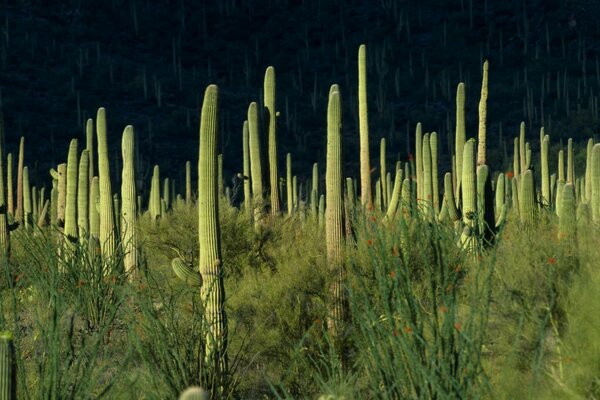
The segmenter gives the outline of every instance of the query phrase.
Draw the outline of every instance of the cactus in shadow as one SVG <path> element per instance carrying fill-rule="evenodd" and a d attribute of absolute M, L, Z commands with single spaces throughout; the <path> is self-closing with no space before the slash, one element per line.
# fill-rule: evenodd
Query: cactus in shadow
<path fill-rule="evenodd" d="M 227 320 L 224 307 L 225 295 L 223 280 L 224 271 L 222 266 L 217 187 L 217 175 L 218 171 L 217 156 L 218 87 L 214 85 L 209 85 L 205 92 L 200 121 L 200 137 L 198 174 L 199 255 L 200 273 L 203 277 L 204 283 L 201 288 L 201 295 L 205 310 L 205 318 L 207 322 L 209 331 L 206 338 L 206 362 L 218 376 L 224 377 L 228 371 L 227 346 Z"/>
<path fill-rule="evenodd" d="M 135 180 L 135 139 L 133 126 L 129 125 L 125 127 L 122 137 L 122 156 L 123 162 L 122 173 L 121 196 L 122 203 L 121 208 L 121 237 L 122 247 L 124 251 L 124 264 L 125 270 L 130 277 L 137 271 L 138 265 L 138 255 L 137 216 L 136 204 L 137 196 Z"/>
<path fill-rule="evenodd" d="M 286 199 L 288 215 L 292 214 L 294 206 L 293 201 L 292 173 L 292 167 L 291 154 L 287 152 L 286 157 L 286 191 L 287 195 Z"/>
<path fill-rule="evenodd" d="M 436 132 L 432 132 L 430 136 L 431 163 L 432 177 L 432 194 L 433 198 L 432 202 L 434 213 L 437 217 L 440 211 L 440 207 L 439 182 L 438 159 L 438 137 Z"/>
<path fill-rule="evenodd" d="M 280 211 L 280 202 L 278 184 L 279 181 L 278 174 L 277 140 L 276 129 L 276 89 L 275 70 L 271 65 L 265 72 L 264 85 L 264 120 L 265 126 L 268 131 L 268 156 L 269 166 L 271 215 L 279 215 Z"/>
<path fill-rule="evenodd" d="M 386 143 L 385 138 L 382 138 L 380 142 L 380 179 L 382 194 L 382 204 L 384 208 L 387 208 L 388 202 L 388 198 L 387 196 L 388 190 L 386 177 L 387 173 L 386 158 Z"/>
<path fill-rule="evenodd" d="M 344 324 L 346 320 L 346 295 L 345 288 L 346 272 L 344 264 L 344 219 L 343 196 L 342 151 L 341 131 L 342 127 L 341 102 L 339 91 L 331 91 L 329 97 L 327 120 L 327 153 L 326 176 L 326 233 L 327 255 L 329 274 L 329 306 L 327 327 L 334 340 L 340 345 L 344 335 Z"/>
<path fill-rule="evenodd" d="M 110 177 L 110 169 L 109 164 L 107 140 L 106 117 L 104 108 L 100 108 L 97 113 L 96 126 L 99 175 L 99 189 L 100 205 L 99 209 L 100 223 L 100 235 L 99 237 L 102 254 L 105 260 L 112 258 L 116 248 L 117 238 L 116 238 L 112 191 Z"/>
<path fill-rule="evenodd" d="M 592 199 L 592 184 L 591 186 L 592 178 L 591 170 L 592 168 L 592 161 L 594 142 L 591 137 L 588 141 L 586 149 L 586 158 L 585 181 L 585 202 L 590 203 Z"/>
<path fill-rule="evenodd" d="M 570 183 L 574 184 L 575 182 L 574 156 L 573 143 L 572 137 L 568 139 L 567 152 L 567 172 L 566 183 Z"/>
<path fill-rule="evenodd" d="M 13 181 L 13 164 L 12 153 L 7 154 L 7 180 L 6 184 L 7 188 L 6 196 L 7 212 L 10 215 L 14 217 L 14 204 Z"/>
<path fill-rule="evenodd" d="M 0 332 L 0 399 L 5 400 L 17 400 L 16 391 L 17 382 L 16 367 L 16 359 L 13 338 L 12 334 L 9 332 Z"/>

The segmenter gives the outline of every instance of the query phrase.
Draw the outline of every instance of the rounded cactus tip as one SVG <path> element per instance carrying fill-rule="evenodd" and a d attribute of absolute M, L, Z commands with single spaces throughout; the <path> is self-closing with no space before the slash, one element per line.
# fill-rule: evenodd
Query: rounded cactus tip
<path fill-rule="evenodd" d="M 188 388 L 180 395 L 179 400 L 207 400 L 210 398 L 208 392 L 202 388 L 197 386 L 193 386 Z"/>

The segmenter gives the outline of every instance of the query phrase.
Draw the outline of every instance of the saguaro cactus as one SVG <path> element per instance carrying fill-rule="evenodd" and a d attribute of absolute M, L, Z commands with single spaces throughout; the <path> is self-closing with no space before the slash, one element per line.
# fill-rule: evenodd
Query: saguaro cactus
<path fill-rule="evenodd" d="M 89 234 L 89 188 L 90 184 L 89 175 L 89 152 L 87 149 L 82 151 L 79 163 L 77 195 L 77 217 L 79 233 L 79 238 L 86 238 Z"/>
<path fill-rule="evenodd" d="M 99 189 L 100 205 L 99 209 L 100 223 L 100 237 L 99 237 L 102 254 L 105 259 L 110 259 L 113 255 L 116 248 L 116 239 L 112 191 L 111 187 L 107 140 L 107 135 L 105 109 L 101 107 L 97 113 L 96 123 L 99 173 Z"/>
<path fill-rule="evenodd" d="M 488 61 L 485 59 L 483 66 L 483 74 L 480 100 L 479 105 L 479 114 L 478 137 L 478 144 L 477 165 L 480 166 L 486 164 L 486 151 L 487 113 L 488 82 Z"/>
<path fill-rule="evenodd" d="M 77 158 L 78 150 L 78 143 L 77 139 L 72 139 L 70 143 L 67 162 L 67 185 L 65 209 L 65 221 L 64 234 L 68 240 L 73 242 L 78 239 L 77 222 L 77 196 L 78 174 L 78 162 Z"/>
<path fill-rule="evenodd" d="M 205 318 L 209 327 L 206 347 L 207 351 L 207 362 L 217 371 L 217 376 L 227 373 L 227 321 L 224 307 L 225 293 L 223 281 L 223 267 L 221 257 L 221 251 L 217 186 L 217 128 L 218 86 L 211 85 L 206 88 L 201 114 L 199 159 L 198 170 L 198 194 L 200 269 L 204 284 L 201 289 L 201 296 L 205 306 Z"/>
<path fill-rule="evenodd" d="M 149 210 L 152 221 L 156 221 L 161 217 L 162 209 L 161 205 L 160 186 L 160 169 L 158 165 L 155 165 L 153 171 L 151 183 L 150 197 L 149 204 Z"/>
<path fill-rule="evenodd" d="M 249 137 L 249 145 L 252 189 L 253 199 L 254 216 L 255 222 L 259 221 L 262 217 L 263 207 L 263 192 L 262 175 L 261 152 L 258 119 L 258 111 L 256 102 L 252 102 L 249 106 L 247 115 L 248 119 Z"/>
<path fill-rule="evenodd" d="M 327 123 L 327 154 L 326 177 L 326 237 L 330 282 L 329 291 L 330 299 L 329 304 L 328 329 L 336 340 L 340 340 L 343 333 L 343 324 L 345 320 L 345 268 L 343 262 L 344 240 L 343 236 L 344 228 L 342 157 L 341 127 L 342 125 L 340 92 L 332 91 L 329 96 Z"/>
<path fill-rule="evenodd" d="M 7 198 L 7 213 L 14 217 L 14 205 L 13 182 L 13 164 L 12 153 L 7 154 L 7 194 L 6 192 Z"/>
<path fill-rule="evenodd" d="M 2 332 L 0 335 L 0 399 L 5 400 L 16 400 L 16 360 L 12 334 L 9 332 Z"/>
<path fill-rule="evenodd" d="M 124 130 L 122 138 L 122 153 L 123 163 L 121 193 L 121 239 L 124 252 L 124 262 L 125 270 L 131 278 L 138 266 L 138 248 L 136 226 L 137 219 L 136 202 L 137 198 L 135 180 L 135 163 L 134 159 L 135 149 L 134 131 L 132 126 L 128 125 Z"/>
<path fill-rule="evenodd" d="M 595 144 L 593 147 L 592 153 L 591 172 L 590 171 L 591 178 L 591 182 L 587 184 L 591 186 L 591 202 L 592 218 L 594 222 L 600 222 L 600 144 Z"/>
<path fill-rule="evenodd" d="M 545 135 L 542 140 L 541 147 L 541 179 L 542 201 L 544 205 L 550 206 L 552 202 L 550 191 L 550 183 L 549 164 L 548 160 L 549 144 L 549 136 Z"/>
<path fill-rule="evenodd" d="M 265 72 L 264 85 L 265 122 L 268 130 L 268 152 L 269 166 L 270 188 L 271 214 L 277 216 L 280 212 L 280 205 L 278 185 L 279 181 L 278 176 L 277 139 L 276 130 L 276 106 L 275 95 L 276 91 L 275 70 L 271 65 Z"/>
<path fill-rule="evenodd" d="M 245 211 L 249 213 L 251 209 L 252 197 L 251 191 L 250 168 L 250 161 L 249 138 L 249 132 L 248 121 L 246 120 L 243 125 L 243 138 L 242 142 L 243 148 L 243 176 L 244 202 L 244 207 Z"/>
<path fill-rule="evenodd" d="M 287 152 L 286 159 L 286 188 L 287 196 L 286 198 L 288 215 L 291 215 L 293 211 L 293 205 L 294 207 L 293 200 L 292 173 L 292 165 L 291 154 Z"/>
<path fill-rule="evenodd" d="M 368 118 L 367 95 L 366 53 L 366 47 L 363 43 L 359 48 L 358 55 L 358 95 L 360 147 L 360 164 L 361 186 L 361 204 L 368 209 L 372 208 L 371 179 L 371 172 L 369 150 L 369 135 Z"/>
<path fill-rule="evenodd" d="M 455 142 L 455 168 L 456 172 L 455 197 L 460 202 L 460 190 L 462 178 L 462 169 L 463 151 L 466 138 L 465 123 L 465 92 L 464 83 L 460 82 L 457 88 L 456 99 L 456 119 Z"/>
<path fill-rule="evenodd" d="M 15 217 L 17 221 L 21 221 L 23 218 L 23 178 L 24 156 L 24 148 L 25 138 L 21 137 L 20 141 L 19 150 L 19 154 L 17 170 L 17 193 L 16 206 Z"/>

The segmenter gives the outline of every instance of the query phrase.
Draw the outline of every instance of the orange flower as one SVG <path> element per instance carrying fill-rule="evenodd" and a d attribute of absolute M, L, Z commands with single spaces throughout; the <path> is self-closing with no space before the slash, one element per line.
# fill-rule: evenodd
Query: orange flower
<path fill-rule="evenodd" d="M 368 239 L 367 241 L 367 245 L 370 246 L 373 244 L 373 240 L 372 239 Z"/>
<path fill-rule="evenodd" d="M 413 331 L 411 327 L 407 326 L 404 328 L 404 332 L 408 334 L 412 333 Z"/>
<path fill-rule="evenodd" d="M 448 307 L 447 307 L 443 305 L 441 305 L 438 309 L 438 310 L 440 313 L 444 313 L 448 312 Z"/>
<path fill-rule="evenodd" d="M 462 325 L 460 323 L 456 322 L 455 324 L 454 322 L 454 328 L 459 332 L 461 332 L 462 328 Z"/>
<path fill-rule="evenodd" d="M 551 257 L 547 259 L 547 263 L 551 265 L 556 264 L 557 260 L 555 259 L 557 258 Z"/>
<path fill-rule="evenodd" d="M 397 276 L 396 275 L 395 271 L 391 271 L 389 274 L 390 278 L 393 279 Z"/>
<path fill-rule="evenodd" d="M 23 276 L 22 272 L 21 274 L 19 274 L 14 277 L 14 282 L 16 283 L 20 281 L 18 280 L 21 280 Z"/>
<path fill-rule="evenodd" d="M 514 173 L 511 171 L 507 171 L 509 172 L 506 172 L 505 176 L 509 179 L 512 179 L 514 177 Z"/>
<path fill-rule="evenodd" d="M 76 286 L 78 288 L 80 288 L 85 285 L 85 281 L 81 280 L 79 280 Z"/>
<path fill-rule="evenodd" d="M 377 219 L 376 218 L 373 214 L 370 218 L 372 222 L 376 222 Z"/>

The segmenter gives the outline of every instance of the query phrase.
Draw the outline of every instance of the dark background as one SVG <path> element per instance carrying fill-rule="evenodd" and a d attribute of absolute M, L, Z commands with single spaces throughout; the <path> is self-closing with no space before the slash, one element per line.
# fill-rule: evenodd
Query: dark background
<path fill-rule="evenodd" d="M 331 84 L 340 83 L 344 108 L 344 139 L 345 174 L 356 175 L 358 163 L 357 102 L 357 47 L 367 43 L 370 133 L 372 165 L 378 165 L 380 137 L 388 139 L 388 161 L 405 160 L 414 143 L 414 126 L 420 120 L 426 131 L 438 131 L 441 144 L 441 167 L 449 170 L 449 143 L 453 143 L 456 84 L 464 80 L 467 90 L 467 136 L 476 136 L 482 61 L 490 59 L 488 117 L 489 162 L 494 170 L 509 169 L 513 138 L 522 119 L 527 125 L 527 136 L 536 151 L 539 128 L 544 125 L 554 145 L 571 136 L 582 142 L 598 131 L 600 2 L 581 0 L 476 1 L 472 0 L 441 1 L 339 0 L 334 1 L 252 0 L 194 1 L 189 0 L 65 1 L 22 0 L 0 2 L 0 104 L 5 126 L 7 151 L 16 153 L 19 136 L 26 136 L 26 163 L 34 173 L 34 185 L 48 180 L 47 168 L 66 160 L 69 138 L 80 137 L 80 150 L 85 146 L 85 119 L 94 117 L 98 106 L 107 107 L 112 174 L 120 167 L 120 137 L 125 124 L 135 125 L 139 146 L 140 176 L 148 187 L 152 164 L 160 164 L 162 173 L 181 180 L 186 160 L 197 161 L 199 109 L 205 87 L 211 82 L 220 85 L 220 146 L 224 157 L 226 180 L 241 169 L 241 133 L 249 102 L 261 101 L 264 71 L 269 64 L 276 68 L 280 176 L 284 176 L 285 152 L 292 152 L 294 172 L 301 181 L 310 176 L 312 162 L 324 162 L 327 93 Z"/>

